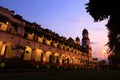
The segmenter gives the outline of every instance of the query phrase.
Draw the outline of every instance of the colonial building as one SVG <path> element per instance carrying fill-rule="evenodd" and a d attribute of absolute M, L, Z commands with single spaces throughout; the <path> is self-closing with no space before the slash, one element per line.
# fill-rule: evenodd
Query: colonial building
<path fill-rule="evenodd" d="M 50 66 L 61 67 L 80 67 L 84 68 L 86 67 L 90 67 L 93 61 L 92 56 L 92 50 L 90 44 L 89 34 L 87 30 L 88 29 L 84 29 L 82 35 L 83 36 L 82 40 L 82 44 L 80 44 L 80 39 L 78 36 L 75 41 L 70 37 L 71 38 L 67 39 L 64 37 L 48 29 L 43 29 L 40 24 L 39 26 L 37 23 L 32 23 L 22 18 L 23 17 L 17 14 L 14 14 L 14 11 L 11 11 L 6 8 L 0 7 L 0 62 L 6 62 L 6 64 L 13 58 L 17 58 L 25 62 L 33 63 L 38 66 L 47 66 L 52 67 Z"/>

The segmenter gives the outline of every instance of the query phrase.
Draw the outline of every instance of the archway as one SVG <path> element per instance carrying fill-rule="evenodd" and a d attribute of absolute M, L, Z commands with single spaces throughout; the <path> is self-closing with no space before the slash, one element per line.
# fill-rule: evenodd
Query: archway
<path fill-rule="evenodd" d="M 63 53 L 61 56 L 61 64 L 64 64 L 65 62 L 65 55 Z"/>
<path fill-rule="evenodd" d="M 73 62 L 73 60 L 71 56 L 69 58 L 69 63 L 72 64 Z"/>
<path fill-rule="evenodd" d="M 54 58 L 53 54 L 49 51 L 48 50 L 45 54 L 44 59 L 45 62 L 51 62 L 49 63 L 53 62 L 53 58 Z"/>
<path fill-rule="evenodd" d="M 7 47 L 6 43 L 3 43 L 1 40 L 0 42 L 0 56 L 5 56 L 6 51 Z"/>
<path fill-rule="evenodd" d="M 26 47 L 26 48 L 23 54 L 24 55 L 23 58 L 25 60 L 30 60 L 31 59 L 32 49 L 31 47 L 27 46 Z"/>
<path fill-rule="evenodd" d="M 70 56 L 67 56 L 65 59 L 66 63 L 69 64 L 70 62 Z"/>
<path fill-rule="evenodd" d="M 40 49 L 36 49 L 35 52 L 35 61 L 39 61 L 42 62 L 43 58 L 43 51 Z"/>
<path fill-rule="evenodd" d="M 75 57 L 72 57 L 72 64 L 75 64 Z"/>
<path fill-rule="evenodd" d="M 55 63 L 59 63 L 59 59 L 60 57 L 59 53 L 55 53 L 54 56 L 54 61 Z"/>

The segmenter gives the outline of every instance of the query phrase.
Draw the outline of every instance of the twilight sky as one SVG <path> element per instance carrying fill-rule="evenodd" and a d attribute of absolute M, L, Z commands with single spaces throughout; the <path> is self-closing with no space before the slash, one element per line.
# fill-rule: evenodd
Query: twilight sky
<path fill-rule="evenodd" d="M 107 22 L 107 20 L 105 20 L 101 22 L 94 22 L 93 18 L 86 12 L 85 5 L 89 0 L 0 0 L 0 6 L 7 8 L 10 10 L 14 10 L 15 12 L 15 14 L 19 14 L 19 15 L 23 16 L 23 18 L 31 22 L 35 22 L 43 26 L 41 27 L 43 28 L 47 28 L 57 33 L 61 36 L 63 36 L 67 38 L 72 37 L 75 41 L 75 39 L 77 36 L 81 38 L 79 39 L 82 39 L 82 31 L 85 27 L 89 32 L 89 35 L 91 43 L 92 49 L 93 50 L 92 53 L 93 53 L 92 55 L 93 57 L 97 57 L 99 59 L 105 59 L 105 57 L 102 52 L 105 49 L 107 49 L 107 46 L 104 45 L 108 42 L 107 34 L 107 30 L 105 26 L 105 25 Z"/>

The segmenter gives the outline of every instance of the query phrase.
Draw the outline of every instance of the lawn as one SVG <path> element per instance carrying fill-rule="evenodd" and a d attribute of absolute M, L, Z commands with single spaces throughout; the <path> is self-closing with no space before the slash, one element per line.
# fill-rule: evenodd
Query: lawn
<path fill-rule="evenodd" d="M 111 71 L 88 71 L 84 70 L 86 71 L 64 71 L 52 72 L 54 71 L 50 72 L 49 71 L 47 72 L 39 72 L 41 71 L 33 72 L 23 72 L 7 73 L 0 73 L 1 74 L 12 74 L 5 77 L 0 78 L 0 80 L 120 80 L 120 71 L 116 71 L 118 70 L 114 71 L 113 70 Z M 13 74 L 15 75 L 12 75 Z"/>

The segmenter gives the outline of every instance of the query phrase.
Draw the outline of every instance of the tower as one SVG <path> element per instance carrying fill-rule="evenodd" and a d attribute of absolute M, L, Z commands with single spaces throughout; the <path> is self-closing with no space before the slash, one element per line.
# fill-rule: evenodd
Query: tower
<path fill-rule="evenodd" d="M 87 29 L 84 29 L 82 33 L 82 38 L 83 36 L 82 41 L 82 47 L 86 49 L 90 47 L 90 40 L 88 35 L 90 34 L 88 33 Z"/>
<path fill-rule="evenodd" d="M 82 38 L 83 36 L 82 41 L 82 46 L 86 52 L 87 52 L 89 57 L 91 57 L 92 51 L 92 47 L 91 49 L 90 43 L 89 34 L 87 29 L 84 29 L 82 33 Z"/>

